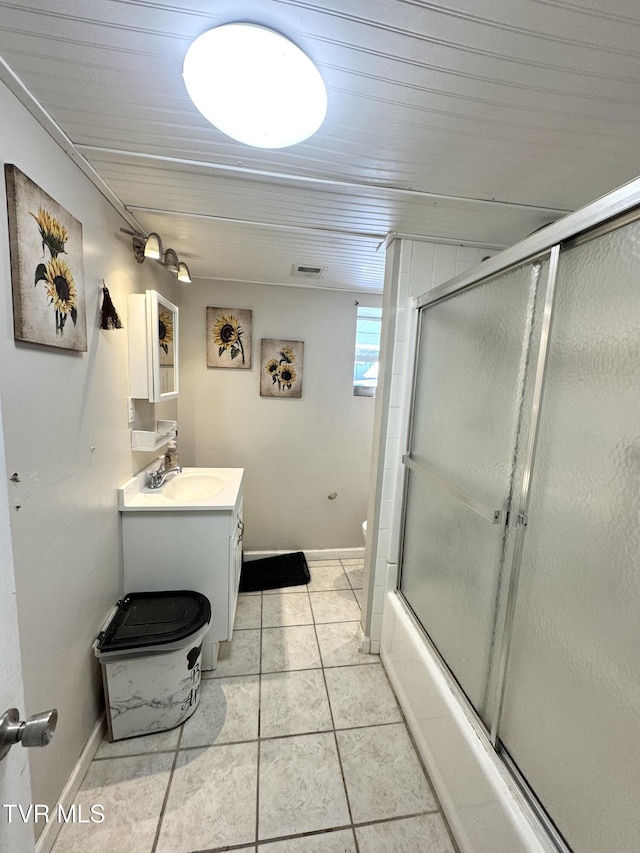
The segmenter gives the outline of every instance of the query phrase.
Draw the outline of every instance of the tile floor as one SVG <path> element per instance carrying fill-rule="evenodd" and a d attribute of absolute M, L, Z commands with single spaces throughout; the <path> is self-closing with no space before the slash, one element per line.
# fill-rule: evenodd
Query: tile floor
<path fill-rule="evenodd" d="M 305 586 L 239 596 L 234 638 L 222 646 L 217 670 L 203 676 L 199 709 L 182 727 L 165 733 L 101 745 L 75 798 L 85 815 L 95 803 L 104 806 L 104 822 L 64 824 L 52 853 L 193 853 L 234 850 L 243 853 L 455 853 L 456 849 L 407 731 L 403 718 L 378 656 L 361 654 L 356 643 L 362 590 L 362 560 L 310 562 L 311 582 Z"/>

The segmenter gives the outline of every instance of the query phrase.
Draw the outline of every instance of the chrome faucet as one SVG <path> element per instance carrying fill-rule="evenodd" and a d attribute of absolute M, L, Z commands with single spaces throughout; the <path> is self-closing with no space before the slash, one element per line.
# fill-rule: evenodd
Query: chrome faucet
<path fill-rule="evenodd" d="M 167 469 L 164 468 L 164 464 L 162 461 L 159 467 L 156 471 L 147 473 L 148 478 L 147 487 L 150 489 L 157 489 L 161 488 L 169 474 L 174 473 L 182 473 L 182 466 L 178 465 L 173 466 Z"/>

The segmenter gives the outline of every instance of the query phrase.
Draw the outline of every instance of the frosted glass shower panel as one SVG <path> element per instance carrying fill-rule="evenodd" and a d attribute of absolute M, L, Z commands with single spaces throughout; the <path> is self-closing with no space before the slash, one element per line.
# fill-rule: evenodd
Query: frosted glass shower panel
<path fill-rule="evenodd" d="M 540 281 L 546 282 L 546 262 L 526 265 L 507 272 L 424 310 L 420 334 L 411 449 L 412 458 L 489 503 L 504 503 L 509 488 L 524 369 L 536 292 Z"/>
<path fill-rule="evenodd" d="M 640 844 L 640 411 L 640 223 L 635 223 L 561 253 L 536 458 L 499 737 L 575 853 L 636 853 Z"/>
<path fill-rule="evenodd" d="M 497 569 L 500 562 L 503 528 L 490 523 L 418 472 L 409 471 L 401 588 L 405 597 L 474 707 L 480 711 L 484 706 L 494 622 Z"/>
<path fill-rule="evenodd" d="M 491 665 L 505 541 L 505 511 L 509 508 L 528 362 L 533 338 L 539 338 L 539 295 L 545 291 L 547 261 L 513 269 L 424 309 L 420 328 L 410 450 L 406 463 L 410 469 L 406 503 L 400 589 L 446 663 L 482 718 L 485 714 L 489 670 Z"/>

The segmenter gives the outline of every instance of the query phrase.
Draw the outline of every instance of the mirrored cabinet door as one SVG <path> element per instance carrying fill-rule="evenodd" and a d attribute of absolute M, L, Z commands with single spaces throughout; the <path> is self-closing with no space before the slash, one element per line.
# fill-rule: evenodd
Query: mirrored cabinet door
<path fill-rule="evenodd" d="M 129 314 L 128 321 L 130 397 L 147 399 L 151 402 L 158 402 L 177 397 L 179 388 L 178 378 L 179 332 L 179 308 L 155 291 L 149 290 L 144 294 L 130 294 L 129 299 Z"/>
<path fill-rule="evenodd" d="M 147 328 L 149 336 L 149 369 L 150 375 L 149 386 L 152 391 L 149 398 L 153 403 L 178 396 L 178 308 L 155 291 L 147 291 Z"/>

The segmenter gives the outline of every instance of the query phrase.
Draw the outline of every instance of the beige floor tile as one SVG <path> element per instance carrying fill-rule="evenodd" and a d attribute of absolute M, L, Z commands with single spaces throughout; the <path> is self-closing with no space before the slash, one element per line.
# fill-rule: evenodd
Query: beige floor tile
<path fill-rule="evenodd" d="M 164 814 L 156 853 L 184 853 L 229 845 L 251 844 L 255 839 L 256 797 L 257 793 L 257 743 L 219 745 L 208 749 L 184 750 L 179 753 Z"/>
<path fill-rule="evenodd" d="M 263 627 L 273 627 L 312 624 L 313 619 L 307 593 L 303 595 L 294 593 L 283 593 L 263 596 Z"/>
<path fill-rule="evenodd" d="M 267 839 L 331 828 L 342 828 L 350 822 L 340 767 L 333 732 L 261 741 L 260 750 L 259 839 Z"/>
<path fill-rule="evenodd" d="M 309 592 L 346 589 L 350 589 L 350 585 L 347 575 L 339 562 L 334 565 L 324 566 L 310 568 L 310 573 L 311 579 L 308 585 Z"/>
<path fill-rule="evenodd" d="M 330 668 L 325 671 L 328 692 L 336 729 L 400 722 L 402 718 L 395 696 L 389 684 L 382 665 L 378 663 L 373 665 L 354 666 Z"/>
<path fill-rule="evenodd" d="M 341 565 L 341 561 L 338 558 L 330 560 L 306 560 L 310 571 L 312 567 L 325 567 L 330 566 Z"/>
<path fill-rule="evenodd" d="M 259 853 L 356 853 L 356 849 L 352 829 L 346 830 L 330 831 L 308 836 L 301 836 L 291 839 L 259 845 Z"/>
<path fill-rule="evenodd" d="M 357 601 L 360 608 L 362 608 L 363 602 L 363 598 L 364 598 L 362 589 L 354 589 L 353 591 Z"/>
<path fill-rule="evenodd" d="M 352 590 L 339 590 L 310 593 L 311 606 L 315 623 L 325 623 L 343 621 L 357 621 L 360 617 L 360 609 Z"/>
<path fill-rule="evenodd" d="M 349 559 L 343 559 L 339 562 L 345 567 L 355 567 L 364 568 L 364 558 L 351 558 Z"/>
<path fill-rule="evenodd" d="M 108 759 L 93 762 L 74 800 L 84 818 L 91 820 L 91 806 L 103 806 L 104 821 L 97 823 L 65 823 L 53 848 L 53 853 L 113 853 L 120 850 L 134 850 L 138 853 L 148 853 L 152 850 L 163 801 L 170 776 L 174 755 L 165 753 L 140 756 Z M 94 818 L 98 817 L 98 813 L 94 812 Z"/>
<path fill-rule="evenodd" d="M 404 723 L 337 731 L 338 744 L 353 817 L 355 823 L 416 814 L 422 812 L 436 811 L 436 803 L 404 725 Z"/>
<path fill-rule="evenodd" d="M 356 831 L 360 853 L 413 853 L 418 850 L 422 853 L 455 853 L 455 849 L 444 822 L 439 814 L 428 814 L 360 827 Z"/>
<path fill-rule="evenodd" d="M 363 654 L 360 649 L 359 622 L 340 622 L 315 625 L 323 666 L 328 667 L 343 666 L 376 663 L 380 662 L 379 655 Z"/>
<path fill-rule="evenodd" d="M 215 670 L 203 673 L 203 679 L 225 677 L 235 675 L 247 675 L 259 673 L 260 659 L 260 630 L 239 630 L 234 632 L 232 641 L 220 643 L 220 648 L 217 666 Z"/>
<path fill-rule="evenodd" d="M 195 713 L 184 725 L 181 747 L 197 747 L 229 742 L 255 740 L 258 736 L 259 698 L 259 675 L 252 675 L 202 680 L 201 685 L 200 701 Z"/>
<path fill-rule="evenodd" d="M 262 673 L 277 672 L 301 669 L 318 668 L 321 664 L 315 630 L 313 625 L 304 625 L 284 627 L 265 628 L 262 633 Z"/>
<path fill-rule="evenodd" d="M 364 581 L 364 568 L 346 567 L 346 574 L 352 588 L 357 589 L 362 589 Z"/>
<path fill-rule="evenodd" d="M 238 595 L 234 625 L 234 630 L 247 629 L 257 629 L 261 628 L 261 619 L 262 599 L 260 595 Z"/>
<path fill-rule="evenodd" d="M 147 753 L 173 751 L 177 748 L 180 732 L 180 726 L 171 730 L 118 741 L 110 742 L 105 738 L 100 745 L 95 757 L 97 759 L 116 757 Z"/>
<path fill-rule="evenodd" d="M 260 728 L 261 737 L 274 737 L 332 730 L 332 721 L 322 669 L 312 669 L 268 674 L 261 677 Z"/>

